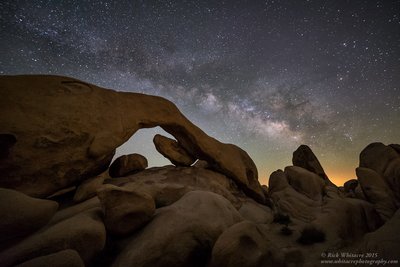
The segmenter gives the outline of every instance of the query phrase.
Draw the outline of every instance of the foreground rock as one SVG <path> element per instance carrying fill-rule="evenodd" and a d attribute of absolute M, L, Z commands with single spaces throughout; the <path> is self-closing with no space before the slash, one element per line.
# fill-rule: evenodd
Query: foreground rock
<path fill-rule="evenodd" d="M 63 250 L 55 253 L 44 256 L 38 257 L 18 265 L 15 267 L 44 267 L 48 266 L 55 267 L 85 267 L 84 263 L 77 252 L 75 250 L 67 249 L 68 250 Z"/>
<path fill-rule="evenodd" d="M 136 174 L 108 181 L 109 183 L 129 189 L 136 190 L 150 194 L 154 198 L 157 207 L 162 207 L 170 205 L 177 201 L 188 192 L 200 190 L 213 192 L 222 196 L 231 202 L 234 207 L 238 209 L 242 206 L 242 202 L 247 200 L 246 196 L 235 183 L 234 183 L 227 177 L 219 173 L 210 170 L 199 168 L 166 166 L 164 167 L 156 167 L 148 169 Z"/>
<path fill-rule="evenodd" d="M 260 186 L 256 166 L 246 152 L 234 145 L 222 143 L 210 137 L 184 117 L 174 104 L 163 98 L 135 93 L 118 92 L 101 88 L 75 79 L 57 76 L 31 75 L 29 76 L 0 76 L 0 129 L 8 136 L 14 136 L 16 140 L 15 144 L 9 143 L 7 150 L 8 156 L 0 162 L 0 171 L 3 175 L 0 179 L 0 186 L 16 189 L 32 196 L 48 196 L 57 191 L 87 178 L 95 176 L 106 170 L 117 148 L 125 142 L 139 129 L 159 126 L 175 137 L 183 148 L 196 158 L 208 161 L 213 168 L 233 179 L 249 195 L 262 203 L 265 199 Z M 30 163 L 34 157 L 35 164 Z"/>
<path fill-rule="evenodd" d="M 143 156 L 135 153 L 136 154 L 125 155 L 118 157 L 111 165 L 109 169 L 109 175 L 112 177 L 120 177 L 135 173 L 144 170 L 148 165 L 147 159 Z"/>
<path fill-rule="evenodd" d="M 396 206 L 400 208 L 400 156 L 397 152 L 393 147 L 397 147 L 395 145 L 387 146 L 381 143 L 372 143 L 365 148 L 360 154 L 360 167 L 368 168 L 373 170 L 384 178 L 385 181 L 393 192 L 396 199 Z"/>
<path fill-rule="evenodd" d="M 126 189 L 111 185 L 106 185 L 98 190 L 97 194 L 100 200 L 104 215 L 104 221 L 108 232 L 112 234 L 121 235 L 127 235 L 133 232 L 137 229 L 141 227 L 151 219 L 155 211 L 155 204 L 153 198 L 148 194 Z"/>
<path fill-rule="evenodd" d="M 374 205 L 376 210 L 380 214 L 382 219 L 386 221 L 391 218 L 397 209 L 395 205 L 395 202 L 393 194 L 386 184 L 384 180 L 379 174 L 372 170 L 367 168 L 360 167 L 356 169 L 357 177 L 366 199 Z"/>
<path fill-rule="evenodd" d="M 274 267 L 285 266 L 284 259 L 280 251 L 269 238 L 269 226 L 264 224 L 256 224 L 246 221 L 234 225 L 223 233 L 218 239 L 213 248 L 210 267 L 235 267 L 239 266 L 244 267 L 256 267 L 260 266 L 267 267 Z M 296 264 L 301 264 L 303 259 L 297 259 Z"/>
<path fill-rule="evenodd" d="M 30 236 L 26 239 L 0 253 L 0 266 L 4 267 L 13 266 L 35 258 L 55 253 L 61 250 L 72 249 L 78 252 L 83 261 L 87 264 L 92 260 L 94 256 L 104 248 L 106 236 L 105 228 L 99 216 L 99 210 L 80 214 L 65 220 L 39 232 Z"/>
<path fill-rule="evenodd" d="M 228 200 L 214 193 L 198 191 L 194 191 L 188 193 L 179 200 L 170 206 L 158 209 L 154 218 L 144 229 L 134 236 L 118 257 L 112 266 L 133 266 L 137 267 L 148 266 L 155 266 L 162 267 L 173 266 L 177 267 L 192 266 L 204 266 L 207 262 L 213 246 L 219 235 L 226 229 L 232 225 L 242 220 L 241 216 Z"/>
<path fill-rule="evenodd" d="M 188 166 L 192 165 L 195 161 L 196 159 L 190 155 L 189 155 L 187 151 L 182 148 L 178 142 L 174 140 L 158 134 L 153 138 L 153 142 L 158 152 L 159 152 L 165 157 L 171 161 L 174 165 L 179 166 Z"/>
<path fill-rule="evenodd" d="M 30 197 L 22 193 L 12 190 L 0 188 L 0 212 L 1 216 L 0 223 L 0 244 L 8 243 L 14 239 L 22 237 L 32 233 L 46 225 L 53 216 L 57 210 L 58 206 L 57 202 L 54 201 L 38 199 Z"/>

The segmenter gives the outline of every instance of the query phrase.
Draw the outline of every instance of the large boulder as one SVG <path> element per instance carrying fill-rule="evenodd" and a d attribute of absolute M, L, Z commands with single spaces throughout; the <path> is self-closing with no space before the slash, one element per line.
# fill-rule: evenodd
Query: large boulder
<path fill-rule="evenodd" d="M 100 216 L 101 210 L 86 212 L 70 218 L 49 227 L 27 238 L 13 246 L 1 252 L 0 253 L 0 266 L 4 267 L 13 266 L 35 258 L 55 253 L 61 250 L 72 249 L 78 252 L 83 261 L 87 264 L 92 260 L 94 256 L 104 248 L 106 237 L 106 232 Z"/>
<path fill-rule="evenodd" d="M 116 267 L 121 266 L 133 266 L 137 267 L 150 266 L 166 267 L 173 266 L 177 267 L 192 266 L 204 266 L 207 262 L 213 246 L 219 235 L 230 226 L 242 220 L 240 215 L 230 202 L 221 196 L 214 193 L 202 191 L 193 191 L 188 193 L 172 205 L 158 209 L 154 218 L 145 228 L 133 236 L 130 241 L 119 255 L 112 266 Z"/>
<path fill-rule="evenodd" d="M 387 146 L 381 143 L 370 143 L 360 154 L 360 162 L 358 166 L 368 168 L 373 170 L 383 177 L 385 181 L 389 187 L 393 191 L 396 198 L 396 203 L 399 208 L 400 204 L 400 154 L 392 147 L 396 147 L 395 145 Z"/>
<path fill-rule="evenodd" d="M 46 225 L 56 212 L 58 208 L 57 202 L 48 200 L 33 198 L 14 190 L 0 188 L 0 212 L 1 216 L 0 223 L 0 244 L 9 242 L 16 238 L 19 238 L 32 233 Z"/>
<path fill-rule="evenodd" d="M 296 166 L 301 167 L 310 171 L 316 174 L 326 181 L 329 181 L 329 179 L 325 173 L 325 172 L 318 159 L 315 155 L 311 149 L 311 148 L 306 145 L 300 145 L 297 150 L 293 152 L 292 162 L 294 166 Z"/>
<path fill-rule="evenodd" d="M 261 266 L 266 267 L 272 267 L 287 266 L 283 260 L 284 259 L 282 251 L 270 240 L 269 226 L 265 224 L 256 224 L 248 221 L 244 221 L 234 225 L 225 231 L 218 239 L 213 248 L 210 267 L 235 267 L 239 266 L 244 267 L 257 267 Z M 300 265 L 304 259 L 299 258 L 296 263 Z"/>
<path fill-rule="evenodd" d="M 247 201 L 243 201 L 242 205 L 238 211 L 242 216 L 244 219 L 252 222 L 262 224 L 266 224 L 271 223 L 273 219 L 273 215 L 272 210 L 268 207 L 255 202 L 251 200 Z"/>
<path fill-rule="evenodd" d="M 195 158 L 188 153 L 178 142 L 174 140 L 158 134 L 153 137 L 153 142 L 158 152 L 171 161 L 174 165 L 179 166 L 189 166 L 193 164 L 195 162 L 196 158 Z"/>
<path fill-rule="evenodd" d="M 188 192 L 200 190 L 213 192 L 222 196 L 229 200 L 236 209 L 240 208 L 242 202 L 241 199 L 247 197 L 234 182 L 226 176 L 211 170 L 201 168 L 185 167 L 163 166 L 165 167 L 153 167 L 136 174 L 107 181 L 109 183 L 126 188 L 143 192 L 150 194 L 155 200 L 157 207 L 167 206 L 178 200 Z"/>
<path fill-rule="evenodd" d="M 260 202 L 266 201 L 258 180 L 258 174 L 255 164 L 246 152 L 234 145 L 222 143 L 209 136 L 187 119 L 174 104 L 164 98 L 135 93 L 118 92 L 102 88 L 69 77 L 34 75 L 26 76 L 0 76 L 0 128 L 5 135 L 15 137 L 15 144 L 8 142 L 6 148 L 8 156 L 0 160 L 0 186 L 17 189 L 31 196 L 48 196 L 60 189 L 67 187 L 80 181 L 99 174 L 108 168 L 116 149 L 125 142 L 139 129 L 159 126 L 172 135 L 187 152 L 196 158 L 206 160 L 215 169 L 233 179 L 249 195 Z M 30 163 L 35 159 L 35 164 Z"/>
<path fill-rule="evenodd" d="M 323 179 L 319 176 L 314 173 L 307 170 L 303 168 L 295 166 L 287 166 L 284 171 L 286 175 L 288 183 L 297 191 L 305 195 L 311 199 L 319 202 L 322 198 L 322 194 L 324 189 L 325 183 Z"/>
<path fill-rule="evenodd" d="M 85 267 L 84 263 L 77 252 L 71 249 L 63 250 L 58 252 L 43 256 L 32 259 L 14 267 L 44 267 L 48 266 L 55 267 Z"/>
<path fill-rule="evenodd" d="M 369 202 L 374 203 L 375 208 L 381 216 L 383 220 L 387 221 L 389 219 L 393 216 L 397 209 L 395 203 L 393 192 L 389 189 L 384 180 L 380 175 L 371 169 L 360 167 L 356 169 L 357 177 L 364 194 Z"/>
<path fill-rule="evenodd" d="M 88 179 L 81 183 L 76 190 L 75 195 L 74 193 L 73 201 L 76 203 L 84 201 L 93 197 L 97 195 L 97 191 L 103 184 L 106 179 L 110 178 L 108 173 L 107 171 L 99 175 Z"/>
<path fill-rule="evenodd" d="M 126 189 L 112 185 L 105 185 L 98 190 L 97 194 L 100 200 L 104 215 L 104 221 L 108 232 L 117 235 L 127 235 L 133 232 L 137 229 L 141 227 L 151 219 L 155 211 L 155 204 L 153 198 L 149 195 L 145 193 Z"/>
<path fill-rule="evenodd" d="M 135 154 L 124 155 L 119 157 L 113 162 L 109 168 L 109 175 L 112 177 L 120 177 L 135 173 L 144 170 L 148 165 L 147 159 L 143 156 L 139 154 L 133 153 Z"/>
<path fill-rule="evenodd" d="M 375 231 L 365 235 L 361 243 L 358 247 L 358 253 L 362 253 L 369 252 L 377 253 L 377 257 L 380 259 L 389 260 L 399 260 L 400 242 L 400 210 L 397 210 L 393 217 L 388 221 L 381 227 Z"/>

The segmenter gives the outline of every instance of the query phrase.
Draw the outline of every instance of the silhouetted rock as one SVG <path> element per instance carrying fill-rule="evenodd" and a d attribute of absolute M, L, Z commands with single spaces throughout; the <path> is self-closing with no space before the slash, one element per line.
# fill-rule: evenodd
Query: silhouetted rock
<path fill-rule="evenodd" d="M 158 152 L 171 161 L 174 165 L 179 166 L 188 166 L 192 165 L 195 161 L 196 159 L 189 154 L 188 153 L 177 141 L 158 134 L 153 137 L 153 142 Z"/>
<path fill-rule="evenodd" d="M 390 144 L 389 146 L 395 150 L 399 155 L 400 153 L 400 144 Z"/>
<path fill-rule="evenodd" d="M 190 266 L 204 266 L 207 262 L 213 246 L 219 235 L 230 226 L 242 220 L 240 215 L 230 202 L 221 196 L 214 193 L 202 191 L 194 191 L 188 193 L 176 202 L 169 206 L 158 209 L 154 218 L 147 226 L 133 237 L 118 256 L 116 260 L 112 266 L 116 267 L 121 266 L 133 266 L 137 267 L 148 266 L 156 266 L 160 267 L 173 266 L 179 267 Z"/>
<path fill-rule="evenodd" d="M 153 198 L 149 195 L 145 193 L 126 189 L 112 185 L 105 185 L 99 189 L 97 193 L 104 213 L 104 220 L 107 231 L 113 234 L 120 235 L 127 235 L 133 232 L 137 229 L 141 227 L 151 219 L 155 211 L 155 204 Z"/>
<path fill-rule="evenodd" d="M 310 148 L 306 145 L 301 145 L 297 150 L 293 152 L 293 156 L 292 161 L 293 165 L 296 166 L 301 167 L 310 171 L 316 174 L 325 180 L 325 181 L 329 181 L 329 179 L 325 173 L 318 159 Z"/>
<path fill-rule="evenodd" d="M 0 212 L 1 216 L 0 223 L 0 243 L 6 243 L 13 240 L 13 239 L 22 237 L 32 233 L 46 225 L 56 212 L 58 208 L 57 202 L 33 198 L 14 190 L 0 188 Z"/>
<path fill-rule="evenodd" d="M 355 170 L 361 187 L 367 200 L 373 204 L 378 212 L 385 221 L 391 218 L 397 209 L 395 203 L 393 194 L 386 184 L 382 177 L 379 174 L 372 170 L 367 168 L 360 167 Z"/>
<path fill-rule="evenodd" d="M 222 143 L 210 137 L 184 117 L 173 103 L 163 98 L 136 93 L 118 92 L 101 88 L 72 78 L 56 76 L 30 75 L 26 76 L 0 76 L 0 83 L 0 128 L 16 138 L 18 145 L 12 148 L 9 156 L 0 162 L 0 171 L 3 175 L 0 179 L 0 186 L 16 189 L 32 196 L 48 196 L 58 190 L 99 174 L 106 170 L 117 148 L 129 139 L 138 129 L 159 126 L 176 138 L 180 145 L 194 157 L 208 161 L 214 169 L 233 179 L 249 195 L 261 203 L 265 200 L 259 183 L 256 166 L 246 152 L 234 145 Z M 29 164 L 34 157 L 36 164 Z"/>
<path fill-rule="evenodd" d="M 147 168 L 148 164 L 147 160 L 144 156 L 134 153 L 136 154 L 125 155 L 118 157 L 111 165 L 109 169 L 109 175 L 112 177 L 120 177 L 135 173 L 143 170 Z"/>
<path fill-rule="evenodd" d="M 55 267 L 85 267 L 84 263 L 77 252 L 74 250 L 69 249 L 65 250 L 62 250 L 58 252 L 44 256 L 38 257 L 31 260 L 25 262 L 14 267 L 44 267 L 48 266 Z"/>
<path fill-rule="evenodd" d="M 347 181 L 344 183 L 344 190 L 346 193 L 353 192 L 354 192 L 358 184 L 358 181 L 356 179 L 352 179 Z"/>

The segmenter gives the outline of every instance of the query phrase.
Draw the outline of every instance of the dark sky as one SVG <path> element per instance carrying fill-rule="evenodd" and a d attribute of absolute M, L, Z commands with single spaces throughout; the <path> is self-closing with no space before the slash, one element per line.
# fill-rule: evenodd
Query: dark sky
<path fill-rule="evenodd" d="M 17 1 L 0 1 L 1 44 L 0 74 L 23 74 L 40 73 L 72 76 L 104 87 L 163 96 L 173 101 L 186 116 L 210 135 L 224 142 L 234 143 L 247 151 L 257 164 L 261 182 L 265 183 L 271 171 L 290 165 L 292 152 L 301 144 L 307 144 L 314 150 L 331 178 L 337 183 L 354 177 L 360 151 L 371 142 L 400 143 L 400 1 L 344 0 L 230 1 L 33 1 Z M 141 131 L 119 150 L 119 154 L 137 152 L 146 156 L 152 166 L 166 164 L 156 152 L 151 141 L 157 129 Z"/>

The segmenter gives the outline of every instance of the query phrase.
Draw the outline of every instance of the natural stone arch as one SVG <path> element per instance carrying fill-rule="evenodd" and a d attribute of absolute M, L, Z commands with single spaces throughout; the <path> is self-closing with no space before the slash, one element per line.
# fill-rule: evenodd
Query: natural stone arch
<path fill-rule="evenodd" d="M 209 136 L 187 119 L 172 102 L 160 97 L 136 93 L 118 92 L 102 88 L 74 79 L 60 76 L 26 75 L 22 76 L 4 76 L 0 77 L 1 99 L 0 130 L 14 135 L 17 140 L 8 157 L 0 161 L 0 172 L 4 174 L 0 179 L 0 186 L 13 188 L 34 196 L 46 196 L 57 190 L 99 173 L 108 167 L 117 147 L 123 144 L 139 129 L 159 126 L 172 135 L 186 150 L 199 159 L 205 160 L 216 170 L 231 178 L 249 195 L 262 203 L 265 199 L 258 178 L 256 166 L 247 153 L 235 145 L 222 143 Z M 27 164 L 34 159 L 36 164 Z"/>

